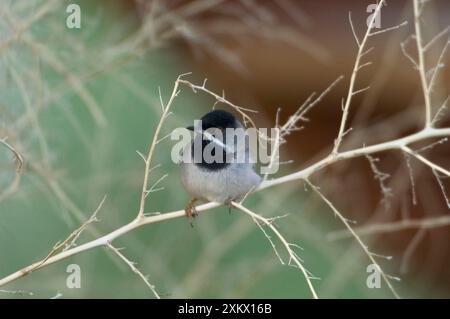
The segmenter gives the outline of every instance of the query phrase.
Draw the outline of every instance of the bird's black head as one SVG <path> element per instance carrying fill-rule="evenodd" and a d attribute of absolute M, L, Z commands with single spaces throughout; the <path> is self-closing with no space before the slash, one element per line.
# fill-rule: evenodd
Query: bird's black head
<path fill-rule="evenodd" d="M 216 109 L 206 114 L 201 118 L 202 126 L 202 131 L 205 131 L 211 128 L 217 128 L 222 130 L 228 128 L 236 128 L 240 127 L 239 122 L 233 114 L 227 111 L 220 109 Z M 187 128 L 193 131 L 194 127 L 191 126 Z"/>
<path fill-rule="evenodd" d="M 227 111 L 219 109 L 216 109 L 204 115 L 201 119 L 201 132 L 202 136 L 207 131 L 222 142 L 226 144 L 226 136 L 225 134 L 218 138 L 213 130 L 217 129 L 223 132 L 228 128 L 236 129 L 243 127 L 233 114 Z M 230 161 L 229 157 L 235 154 L 229 154 L 223 149 L 219 147 L 211 149 L 211 156 L 215 156 L 217 151 L 223 156 L 219 157 L 222 161 L 207 161 L 204 157 L 204 149 L 211 143 L 210 139 L 200 138 L 196 141 L 201 143 L 201 161 L 194 163 L 205 170 L 215 171 L 223 169 L 228 166 Z M 190 126 L 186 129 L 199 131 L 200 127 Z M 191 148 L 192 154 L 195 154 L 195 142 L 193 142 Z"/>

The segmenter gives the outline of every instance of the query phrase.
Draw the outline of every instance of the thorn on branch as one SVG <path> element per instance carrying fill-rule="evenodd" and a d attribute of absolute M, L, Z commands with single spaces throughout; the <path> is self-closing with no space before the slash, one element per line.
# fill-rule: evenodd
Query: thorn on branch
<path fill-rule="evenodd" d="M 415 151 L 417 153 L 421 153 L 425 151 L 431 150 L 433 148 L 438 145 L 441 145 L 447 142 L 448 140 L 448 138 L 446 137 L 435 142 L 421 148 Z"/>
<path fill-rule="evenodd" d="M 447 195 L 446 190 L 444 184 L 442 180 L 443 177 L 439 175 L 439 172 L 435 171 L 437 170 L 433 168 L 432 171 L 438 184 L 443 195 L 448 209 L 450 209 L 450 197 Z"/>
<path fill-rule="evenodd" d="M 387 28 L 380 30 L 375 32 L 369 33 L 369 37 L 372 36 L 378 35 L 389 31 L 395 30 L 407 25 L 408 23 L 408 21 L 405 21 L 401 23 L 401 24 Z"/>
<path fill-rule="evenodd" d="M 7 137 L 3 137 L 5 138 L 0 139 L 0 144 L 4 146 L 12 153 L 14 157 L 15 173 L 15 177 L 7 188 L 1 192 L 0 193 L 0 201 L 2 200 L 9 195 L 15 192 L 19 186 L 23 172 L 24 162 L 23 156 L 16 150 L 17 149 L 7 142 Z"/>
<path fill-rule="evenodd" d="M 370 86 L 368 86 L 364 88 L 353 92 L 352 93 L 353 96 L 364 92 L 370 89 Z"/>
<path fill-rule="evenodd" d="M 157 299 L 161 299 L 160 295 L 157 292 L 154 285 L 150 283 L 149 279 L 148 281 L 148 276 L 145 275 L 136 267 L 137 263 L 130 260 L 121 253 L 119 249 L 115 248 L 109 241 L 106 246 L 112 251 L 129 266 L 131 270 L 141 278 L 144 282 L 146 286 L 147 286 Z"/>
<path fill-rule="evenodd" d="M 351 28 L 353 35 L 359 49 L 361 46 L 361 44 L 356 33 L 351 16 L 351 11 L 349 11 L 348 17 Z"/>
<path fill-rule="evenodd" d="M 401 50 L 403 54 L 413 65 L 415 70 L 419 70 L 419 66 L 415 59 L 409 54 L 406 48 L 406 45 L 413 37 L 411 34 L 406 40 L 400 43 Z"/>
<path fill-rule="evenodd" d="M 147 161 L 145 157 L 140 151 L 136 150 L 136 152 L 141 158 L 144 162 L 145 163 L 147 163 Z"/>

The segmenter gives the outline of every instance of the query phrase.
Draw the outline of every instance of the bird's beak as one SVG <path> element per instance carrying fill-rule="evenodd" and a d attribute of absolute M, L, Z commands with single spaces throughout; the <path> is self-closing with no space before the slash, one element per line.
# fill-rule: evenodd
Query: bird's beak
<path fill-rule="evenodd" d="M 194 131 L 194 126 L 190 125 L 192 126 L 187 126 L 186 129 L 193 131 Z"/>

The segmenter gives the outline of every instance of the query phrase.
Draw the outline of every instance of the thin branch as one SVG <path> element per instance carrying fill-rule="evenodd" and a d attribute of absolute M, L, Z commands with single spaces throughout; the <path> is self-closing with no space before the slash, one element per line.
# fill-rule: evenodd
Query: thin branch
<path fill-rule="evenodd" d="M 368 86 L 362 89 L 357 90 L 352 93 L 353 96 L 364 92 L 370 89 L 370 86 Z"/>
<path fill-rule="evenodd" d="M 435 85 L 436 85 L 436 81 L 439 70 L 445 66 L 443 62 L 448 48 L 450 44 L 450 38 L 445 44 L 440 54 L 435 67 L 433 71 L 432 70 L 432 75 L 430 81 L 429 87 L 429 91 L 430 93 L 432 92 Z"/>
<path fill-rule="evenodd" d="M 432 149 L 438 145 L 440 145 L 444 144 L 448 141 L 448 137 L 445 137 L 437 141 L 423 147 L 417 150 L 416 149 L 416 153 L 421 153 L 425 151 L 431 150 Z"/>
<path fill-rule="evenodd" d="M 450 171 L 434 163 L 427 159 L 423 156 L 414 151 L 410 148 L 406 146 L 403 146 L 402 149 L 406 152 L 419 160 L 431 168 L 449 177 L 450 177 Z"/>
<path fill-rule="evenodd" d="M 358 50 L 352 73 L 351 77 L 348 91 L 347 96 L 344 107 L 341 121 L 338 135 L 336 139 L 334 147 L 332 153 L 335 154 L 337 153 L 341 144 L 344 133 L 346 129 L 347 119 L 349 115 L 349 111 L 353 95 L 354 95 L 354 88 L 358 71 L 361 62 L 362 54 L 366 51 L 365 47 L 371 31 L 373 27 L 376 16 L 378 15 L 385 1 L 381 0 L 377 6 L 370 20 L 365 34 L 361 42 L 358 41 Z"/>
<path fill-rule="evenodd" d="M 351 16 L 351 11 L 349 11 L 348 15 L 349 23 L 351 27 L 352 32 L 358 47 L 359 48 L 361 46 L 360 41 L 356 33 Z"/>
<path fill-rule="evenodd" d="M 155 131 L 152 142 L 150 146 L 148 154 L 144 161 L 145 163 L 144 176 L 139 208 L 138 217 L 143 219 L 144 214 L 146 198 L 148 193 L 148 179 L 150 170 L 150 166 L 153 155 L 159 138 L 159 134 L 161 130 L 164 121 L 169 113 L 169 110 L 172 105 L 175 98 L 178 94 L 178 88 L 180 83 L 182 83 L 182 77 L 190 73 L 186 73 L 179 76 L 175 82 L 170 99 L 164 107 L 162 96 L 160 96 L 160 99 L 163 111 Z M 137 153 L 142 157 L 143 157 L 141 153 Z"/>
<path fill-rule="evenodd" d="M 413 36 L 409 36 L 406 40 L 400 43 L 401 49 L 401 50 L 403 54 L 413 65 L 416 70 L 420 69 L 419 68 L 419 66 L 415 59 L 409 54 L 406 48 L 406 44 L 409 43 L 409 42 L 412 37 Z"/>
<path fill-rule="evenodd" d="M 419 0 L 413 0 L 414 11 L 414 15 L 415 35 L 419 60 L 418 63 L 419 68 L 418 69 L 420 77 L 425 104 L 425 127 L 429 127 L 431 124 L 431 113 L 432 111 L 431 100 L 428 83 L 427 82 L 427 69 L 425 63 L 425 52 L 424 48 L 422 30 L 420 21 L 420 17 Z"/>
<path fill-rule="evenodd" d="M 432 121 L 431 125 L 433 126 L 441 119 L 442 115 L 447 108 L 448 107 L 448 103 L 450 99 L 450 95 L 448 95 L 448 96 L 442 105 L 436 113 Z"/>
<path fill-rule="evenodd" d="M 87 226 L 94 222 L 98 221 L 97 215 L 104 203 L 106 199 L 105 195 L 97 208 L 88 220 L 84 223 L 78 228 L 69 235 L 65 240 L 54 245 L 52 249 L 42 260 L 38 262 L 31 268 L 26 273 L 30 273 L 38 269 L 43 265 L 62 248 L 62 252 L 63 252 L 75 246 L 75 242 Z"/>
<path fill-rule="evenodd" d="M 347 229 L 351 234 L 357 242 L 373 264 L 377 267 L 383 279 L 395 297 L 400 298 L 393 286 L 390 280 L 393 276 L 388 275 L 383 271 L 381 267 L 375 259 L 374 254 L 369 251 L 367 247 L 350 225 L 348 221 L 339 211 L 329 199 L 313 184 L 308 180 L 306 181 L 317 195 L 330 207 L 335 214 L 343 223 Z"/>
<path fill-rule="evenodd" d="M 77 240 L 86 228 L 91 224 L 95 222 L 98 222 L 99 220 L 97 217 L 98 213 L 101 209 L 107 197 L 105 195 L 100 203 L 94 212 L 88 220 L 76 230 L 69 236 L 70 240 L 70 243 L 69 241 L 65 241 L 65 246 L 63 250 L 64 251 L 76 246 L 76 242 Z"/>
<path fill-rule="evenodd" d="M 374 36 L 377 35 L 394 30 L 396 30 L 402 27 L 407 25 L 409 23 L 406 21 L 402 22 L 402 23 L 395 26 L 390 27 L 374 32 L 370 33 L 369 37 L 370 36 Z"/>
<path fill-rule="evenodd" d="M 275 131 L 274 144 L 269 162 L 267 166 L 267 172 L 264 176 L 262 182 L 266 181 L 269 175 L 269 173 L 275 162 L 279 160 L 279 152 L 280 146 L 282 142 L 281 130 L 278 126 L 278 123 L 275 128 Z"/>
<path fill-rule="evenodd" d="M 32 292 L 20 290 L 15 291 L 5 290 L 1 290 L 0 288 L 0 293 L 4 293 L 14 295 L 18 295 L 23 296 L 25 295 L 32 296 L 35 294 Z"/>
<path fill-rule="evenodd" d="M 419 219 L 404 219 L 400 221 L 394 222 L 376 224 L 366 225 L 354 228 L 354 231 L 360 236 L 364 236 L 380 234 L 397 232 L 404 231 L 412 229 L 430 229 L 450 226 L 450 216 L 440 216 L 438 217 L 431 217 Z M 327 237 L 328 240 L 340 240 L 342 239 L 351 238 L 352 234 L 347 230 L 340 230 L 338 231 L 330 232 Z"/>
<path fill-rule="evenodd" d="M 135 263 L 129 260 L 116 248 L 110 243 L 108 243 L 107 246 L 110 249 L 122 259 L 132 270 L 135 273 L 141 278 L 157 299 L 161 299 L 160 295 L 156 292 L 155 286 L 150 283 L 148 278 L 135 266 Z"/>
<path fill-rule="evenodd" d="M 432 169 L 432 171 L 440 188 L 447 205 L 447 206 L 450 210 L 450 199 L 446 192 L 444 185 L 442 181 L 442 178 L 436 170 L 437 169 Z"/>
<path fill-rule="evenodd" d="M 304 119 L 307 113 L 323 99 L 342 79 L 343 81 L 344 76 L 340 75 L 337 79 L 330 84 L 318 97 L 311 102 L 306 103 L 304 108 L 300 108 L 299 110 L 301 110 L 298 115 L 298 119 Z M 293 120 L 295 121 L 295 117 Z"/>
<path fill-rule="evenodd" d="M 425 236 L 426 234 L 426 229 L 422 228 L 420 228 L 406 248 L 401 261 L 400 270 L 401 273 L 404 274 L 407 272 L 409 262 L 414 253 L 417 249 L 418 246 Z"/>
<path fill-rule="evenodd" d="M 24 161 L 23 157 L 12 145 L 7 142 L 7 137 L 0 139 L 0 144 L 6 147 L 13 155 L 15 159 L 15 176 L 14 178 L 8 187 L 0 193 L 0 201 L 1 201 L 8 196 L 16 191 L 20 183 L 23 171 Z"/>
<path fill-rule="evenodd" d="M 432 40 L 431 40 L 425 45 L 424 45 L 423 49 L 424 51 L 428 51 L 434 43 L 440 39 L 441 38 L 448 33 L 449 33 L 450 29 L 450 25 L 448 26 L 435 36 L 434 36 Z"/>
<path fill-rule="evenodd" d="M 183 84 L 191 88 L 194 93 L 197 93 L 197 91 L 202 91 L 210 95 L 215 98 L 216 102 L 220 102 L 229 106 L 241 115 L 245 124 L 250 123 L 250 125 L 256 129 L 256 125 L 252 119 L 246 112 L 251 112 L 256 113 L 256 111 L 254 110 L 242 107 L 235 104 L 226 99 L 224 91 L 221 96 L 213 92 L 206 88 L 206 78 L 201 86 L 192 83 L 186 80 L 180 80 L 179 83 Z"/>
<path fill-rule="evenodd" d="M 312 285 L 310 273 L 304 267 L 301 261 L 292 249 L 291 246 L 292 246 L 283 236 L 274 225 L 272 221 L 259 215 L 255 213 L 238 203 L 232 202 L 233 206 L 238 209 L 250 216 L 254 220 L 261 223 L 270 228 L 272 232 L 276 235 L 285 248 L 289 255 L 290 261 L 294 262 L 297 267 L 303 274 L 306 280 L 310 290 L 314 298 L 318 299 L 317 293 L 316 293 L 313 285 Z M 263 231 L 265 235 L 269 240 L 277 255 L 282 263 L 284 263 L 277 251 L 274 244 L 271 240 L 270 236 L 260 227 Z"/>

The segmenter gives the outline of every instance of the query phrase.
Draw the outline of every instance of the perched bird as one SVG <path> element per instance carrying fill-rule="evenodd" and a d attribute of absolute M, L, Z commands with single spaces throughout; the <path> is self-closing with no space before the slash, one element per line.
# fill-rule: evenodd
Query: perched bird
<path fill-rule="evenodd" d="M 248 141 L 249 137 L 240 121 L 231 113 L 224 110 L 216 109 L 204 115 L 201 119 L 201 127 L 188 126 L 187 129 L 194 131 L 194 140 L 183 150 L 185 156 L 181 163 L 181 178 L 183 186 L 193 197 L 185 209 L 186 215 L 190 218 L 197 216 L 194 204 L 197 200 L 210 201 L 228 204 L 234 200 L 239 200 L 258 186 L 262 179 L 254 170 L 254 165 L 251 160 Z M 227 133 L 232 129 L 237 133 L 231 139 Z"/>

